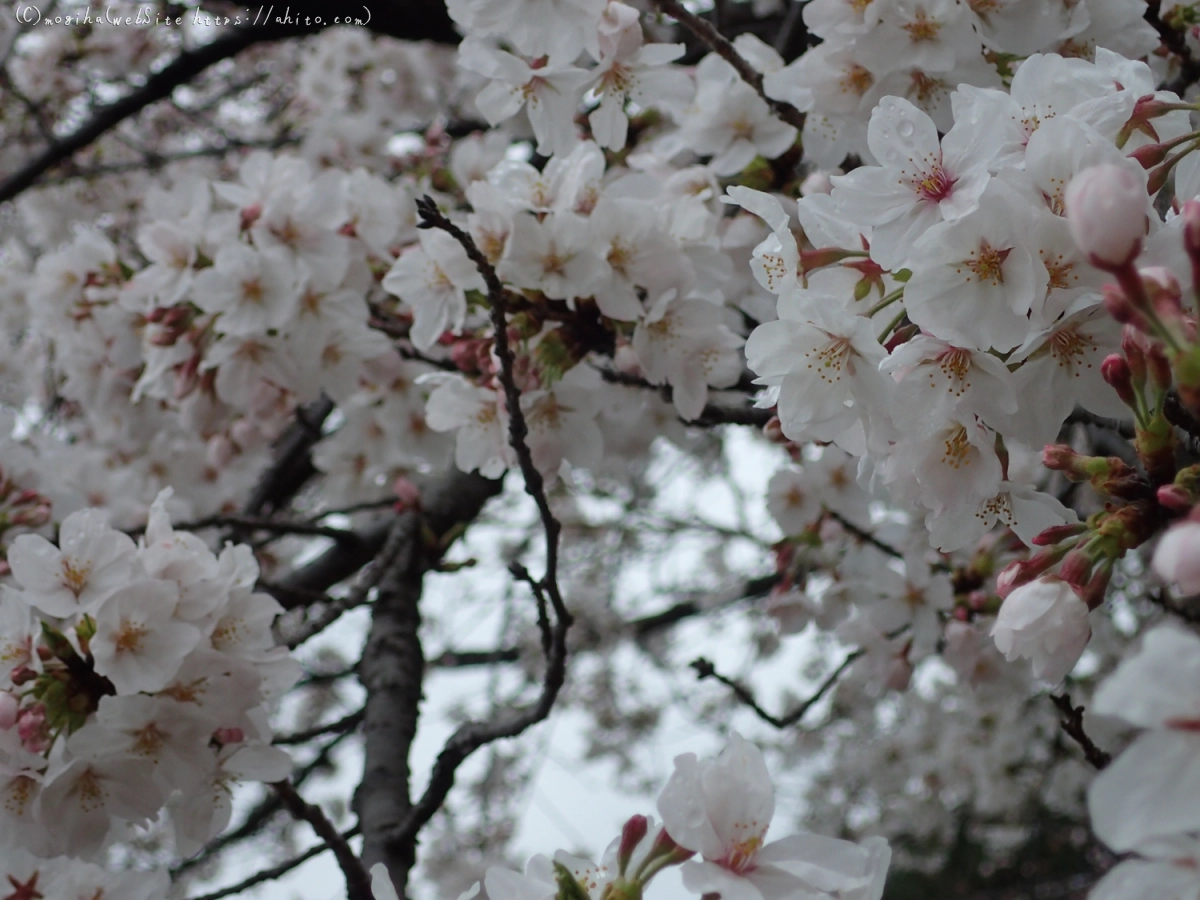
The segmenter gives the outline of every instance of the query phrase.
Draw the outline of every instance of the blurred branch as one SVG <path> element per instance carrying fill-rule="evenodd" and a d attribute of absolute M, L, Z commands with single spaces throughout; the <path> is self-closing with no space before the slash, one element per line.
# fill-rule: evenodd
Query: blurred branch
<path fill-rule="evenodd" d="M 276 879 L 298 867 L 312 858 L 332 848 L 329 843 L 323 842 L 278 865 L 260 871 L 242 881 L 211 893 L 195 897 L 190 900 L 218 900 L 241 893 L 260 884 Z M 342 840 L 346 841 L 358 835 L 361 831 L 357 825 L 339 834 Z"/>
<path fill-rule="evenodd" d="M 346 880 L 348 900 L 374 900 L 371 888 L 371 879 L 361 861 L 350 847 L 346 839 L 341 835 L 319 807 L 305 801 L 289 781 L 280 781 L 271 785 L 287 810 L 297 819 L 307 822 L 333 853 Z"/>
<path fill-rule="evenodd" d="M 1080 746 L 1087 761 L 1097 770 L 1101 770 L 1108 766 L 1112 759 L 1111 754 L 1097 747 L 1085 731 L 1083 725 L 1083 714 L 1085 710 L 1084 706 L 1073 707 L 1068 693 L 1059 695 L 1050 694 L 1050 699 L 1063 715 L 1060 724 L 1062 730 Z"/>
<path fill-rule="evenodd" d="M 313 17 L 328 16 L 328 6 L 312 0 L 294 0 L 284 15 L 276 16 L 274 22 L 255 23 L 226 30 L 210 42 L 181 52 L 159 71 L 147 74 L 144 83 L 116 101 L 96 108 L 75 131 L 49 142 L 42 151 L 0 184 L 0 202 L 12 199 L 37 182 L 46 173 L 147 107 L 172 95 L 176 88 L 191 81 L 213 65 L 234 57 L 254 45 L 313 34 L 323 29 L 322 25 L 311 24 Z M 410 40 L 429 40 L 452 45 L 457 44 L 460 38 L 443 4 L 424 0 L 379 4 L 372 8 L 347 6 L 344 11 L 352 15 L 362 12 L 366 27 L 373 32 Z"/>
<path fill-rule="evenodd" d="M 726 38 L 708 21 L 687 10 L 679 0 L 654 0 L 655 5 L 664 13 L 677 21 L 712 50 L 732 65 L 740 77 L 756 91 L 776 116 L 799 131 L 803 131 L 805 116 L 791 104 L 768 97 L 763 89 L 763 76 L 741 56 L 731 42 Z"/>
<path fill-rule="evenodd" d="M 302 744 L 321 736 L 332 733 L 337 734 L 353 731 L 361 723 L 364 717 L 365 708 L 361 708 L 334 722 L 282 735 L 277 735 L 272 742 L 275 746 Z"/>
<path fill-rule="evenodd" d="M 860 649 L 851 652 L 841 664 L 820 684 L 815 692 L 791 711 L 782 717 L 775 716 L 760 706 L 751 690 L 738 682 L 718 673 L 710 661 L 702 657 L 696 659 L 689 666 L 697 671 L 698 680 L 712 678 L 730 688 L 738 700 L 753 711 L 759 718 L 778 729 L 784 729 L 798 723 L 803 717 L 836 683 L 853 662 L 866 652 Z"/>

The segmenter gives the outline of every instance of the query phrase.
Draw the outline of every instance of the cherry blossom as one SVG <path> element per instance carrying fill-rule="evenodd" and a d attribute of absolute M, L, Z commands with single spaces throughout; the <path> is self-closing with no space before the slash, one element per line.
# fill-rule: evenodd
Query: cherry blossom
<path fill-rule="evenodd" d="M 1071 586 L 1060 580 L 1039 579 L 1015 589 L 1006 597 L 992 629 L 992 635 L 999 650 L 1011 661 L 1018 658 L 1027 658 L 1031 660 L 1035 677 L 1050 684 L 1059 684 L 1076 665 L 1091 636 L 1087 605 L 1079 598 Z"/>

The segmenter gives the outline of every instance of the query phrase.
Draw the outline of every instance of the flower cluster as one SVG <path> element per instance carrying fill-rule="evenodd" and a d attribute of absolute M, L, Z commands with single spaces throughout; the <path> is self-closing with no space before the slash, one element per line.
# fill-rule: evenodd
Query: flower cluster
<path fill-rule="evenodd" d="M 243 780 L 279 781 L 290 773 L 290 757 L 271 746 L 266 713 L 271 700 L 295 681 L 300 672 L 285 648 L 277 647 L 269 626 L 281 608 L 271 596 L 254 591 L 259 569 L 248 547 L 230 545 L 216 557 L 195 535 L 174 531 L 165 512 L 166 492 L 155 502 L 141 543 L 110 527 L 98 510 L 79 511 L 62 520 L 57 545 L 33 533 L 17 537 L 7 550 L 12 582 L 3 586 L 3 670 L 0 674 L 0 789 L 4 799 L 0 822 L 6 840 L 41 856 L 59 854 L 88 859 L 171 806 L 178 852 L 190 856 L 229 822 L 231 784 Z"/>

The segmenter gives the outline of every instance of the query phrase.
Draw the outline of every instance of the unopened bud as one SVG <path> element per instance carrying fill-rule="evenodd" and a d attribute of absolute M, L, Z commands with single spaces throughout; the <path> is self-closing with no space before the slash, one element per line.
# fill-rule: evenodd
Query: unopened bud
<path fill-rule="evenodd" d="M 1065 195 L 1066 214 L 1072 236 L 1079 247 L 1098 268 L 1114 269 L 1130 265 L 1140 252 L 1147 225 L 1147 190 L 1141 177 L 1129 166 L 1106 164 L 1087 168 L 1076 175 L 1068 185 Z"/>
<path fill-rule="evenodd" d="M 1169 143 L 1152 143 L 1141 146 L 1129 153 L 1128 157 L 1136 161 L 1145 169 L 1150 169 L 1162 163 L 1170 153 L 1173 146 Z"/>
<path fill-rule="evenodd" d="M 1146 338 L 1145 333 L 1134 328 L 1126 327 L 1123 332 L 1122 343 L 1122 350 L 1130 369 L 1131 378 L 1135 389 L 1139 391 L 1145 386 L 1147 379 L 1147 367 L 1145 355 Z"/>
<path fill-rule="evenodd" d="M 784 444 L 788 443 L 788 439 L 783 433 L 781 421 L 778 416 L 772 416 L 765 425 L 763 429 L 763 435 L 771 442 L 777 444 Z"/>
<path fill-rule="evenodd" d="M 14 685 L 21 686 L 37 679 L 38 673 L 30 667 L 25 665 L 21 665 L 14 668 L 10 675 L 10 679 Z"/>
<path fill-rule="evenodd" d="M 411 510 L 419 510 L 421 506 L 421 495 L 420 490 L 408 477 L 400 476 L 393 482 L 392 490 L 396 497 L 395 511 L 401 513 Z"/>
<path fill-rule="evenodd" d="M 258 219 L 262 215 L 263 209 L 262 204 L 253 204 L 241 210 L 240 217 L 240 226 L 243 231 L 248 230 Z"/>
<path fill-rule="evenodd" d="M 1156 341 L 1151 344 L 1146 355 L 1149 381 L 1154 390 L 1161 393 L 1168 391 L 1173 381 L 1170 363 L 1166 356 L 1162 345 Z"/>
<path fill-rule="evenodd" d="M 646 835 L 648 831 L 648 820 L 646 816 L 638 814 L 631 817 L 623 827 L 618 852 L 619 875 L 624 876 L 633 852 Z"/>
<path fill-rule="evenodd" d="M 1081 589 L 1075 591 L 1087 606 L 1089 610 L 1094 610 L 1102 604 L 1110 581 L 1113 569 L 1111 561 L 1105 560 L 1096 570 L 1090 579 Z"/>
<path fill-rule="evenodd" d="M 1065 556 L 1058 570 L 1059 577 L 1065 582 L 1078 589 L 1083 587 L 1091 574 L 1094 562 L 1090 554 L 1077 547 Z"/>
<path fill-rule="evenodd" d="M 1137 401 L 1132 382 L 1132 375 L 1127 360 L 1119 354 L 1110 354 L 1103 361 L 1101 365 L 1101 374 L 1103 378 L 1116 392 L 1118 396 L 1125 405 L 1136 409 Z"/>
<path fill-rule="evenodd" d="M 1106 310 L 1114 320 L 1121 324 L 1135 328 L 1144 332 L 1149 331 L 1151 326 L 1144 313 L 1135 306 L 1122 288 L 1114 284 L 1106 284 L 1102 290 L 1102 299 Z"/>
<path fill-rule="evenodd" d="M 1036 546 L 1051 546 L 1057 544 L 1066 539 L 1083 533 L 1088 529 L 1085 523 L 1075 523 L 1048 527 L 1032 538 L 1032 543 Z"/>
<path fill-rule="evenodd" d="M 1176 512 L 1187 513 L 1192 507 L 1194 502 L 1193 498 L 1185 488 L 1177 484 L 1161 485 L 1157 490 L 1156 497 L 1159 504 L 1166 508 Z"/>

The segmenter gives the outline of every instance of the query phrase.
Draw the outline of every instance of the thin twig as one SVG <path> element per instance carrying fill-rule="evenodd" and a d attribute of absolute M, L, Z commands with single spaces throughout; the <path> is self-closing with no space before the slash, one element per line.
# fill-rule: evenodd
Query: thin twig
<path fill-rule="evenodd" d="M 896 548 L 881 540 L 873 534 L 850 521 L 840 514 L 831 510 L 826 510 L 826 515 L 838 522 L 845 529 L 860 540 L 870 544 L 889 556 L 899 559 L 904 559 L 904 554 Z"/>
<path fill-rule="evenodd" d="M 699 680 L 712 678 L 730 688 L 738 700 L 752 710 L 760 718 L 778 729 L 785 729 L 799 722 L 803 717 L 836 683 L 853 662 L 864 654 L 864 650 L 858 649 L 849 654 L 843 662 L 821 683 L 813 694 L 784 716 L 778 717 L 770 713 L 760 706 L 751 690 L 738 682 L 719 673 L 710 661 L 702 657 L 696 659 L 690 665 L 696 672 Z"/>
<path fill-rule="evenodd" d="M 1083 706 L 1073 707 L 1068 693 L 1059 695 L 1050 694 L 1050 699 L 1063 715 L 1060 724 L 1062 730 L 1080 746 L 1087 761 L 1097 770 L 1101 770 L 1108 766 L 1112 759 L 1111 754 L 1097 747 L 1084 730 L 1082 718 L 1085 710 Z"/>
<path fill-rule="evenodd" d="M 389 845 L 403 847 L 413 844 L 419 831 L 442 806 L 453 784 L 458 767 L 474 751 L 496 740 L 516 736 L 548 716 L 566 679 L 566 636 L 573 619 L 563 600 L 557 577 L 561 525 L 550 510 L 543 477 L 535 465 L 527 441 L 528 429 L 520 403 L 520 393 L 513 374 L 515 358 L 507 333 L 508 295 L 490 262 L 479 250 L 471 237 L 440 212 L 432 199 L 427 196 L 417 202 L 421 228 L 439 228 L 456 239 L 486 281 L 494 337 L 494 348 L 501 365 L 497 376 L 503 387 L 509 416 L 509 442 L 517 458 L 527 492 L 537 505 L 545 537 L 546 568 L 541 580 L 530 580 L 548 599 L 554 615 L 542 689 L 534 704 L 500 714 L 488 722 L 468 722 L 458 728 L 445 744 L 434 765 L 425 792 L 405 820 L 387 836 Z"/>
<path fill-rule="evenodd" d="M 373 900 L 369 874 L 362 862 L 333 824 L 319 807 L 305 801 L 289 781 L 280 781 L 271 785 L 288 811 L 297 819 L 308 823 L 334 854 L 346 880 L 348 900 Z"/>
<path fill-rule="evenodd" d="M 351 731 L 357 727 L 362 721 L 365 710 L 361 708 L 334 722 L 282 735 L 276 736 L 272 742 L 275 746 L 301 744 L 327 734 L 338 734 Z"/>
<path fill-rule="evenodd" d="M 310 848 L 299 855 L 270 868 L 261 871 L 237 883 L 208 894 L 189 899 L 191 900 L 218 900 L 241 893 L 257 885 L 276 879 L 298 867 L 312 858 L 330 849 L 330 844 L 323 842 Z M 357 825 L 341 833 L 341 839 L 348 840 L 357 836 L 361 829 Z"/>
<path fill-rule="evenodd" d="M 354 531 L 321 525 L 310 521 L 282 521 L 266 518 L 242 515 L 218 514 L 193 521 L 173 524 L 172 528 L 177 531 L 197 531 L 209 529 L 234 527 L 251 531 L 267 531 L 277 534 L 288 534 L 326 537 L 342 543 L 360 543 L 361 539 Z M 126 533 L 134 537 L 145 532 L 146 526 L 142 525 L 128 530 Z"/>
<path fill-rule="evenodd" d="M 653 0 L 659 9 L 685 27 L 713 51 L 732 65 L 742 79 L 754 89 L 778 118 L 800 131 L 804 128 L 805 115 L 789 103 L 777 100 L 766 95 L 763 85 L 763 77 L 711 23 L 687 10 L 679 0 Z"/>

